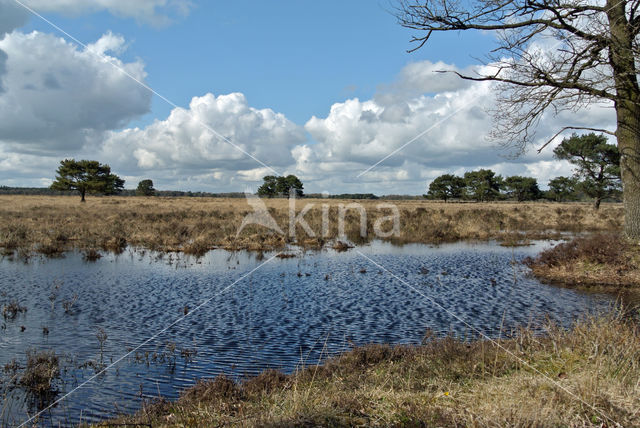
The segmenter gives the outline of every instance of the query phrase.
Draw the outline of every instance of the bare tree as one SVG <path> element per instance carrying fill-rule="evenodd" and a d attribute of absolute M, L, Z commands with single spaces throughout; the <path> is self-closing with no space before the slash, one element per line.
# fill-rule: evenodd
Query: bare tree
<path fill-rule="evenodd" d="M 522 151 L 534 140 L 536 128 L 545 113 L 557 114 L 564 110 L 578 110 L 594 103 L 605 103 L 615 108 L 617 123 L 616 132 L 568 124 L 542 146 L 540 151 L 566 129 L 582 129 L 603 132 L 616 137 L 621 159 L 626 235 L 635 240 L 640 239 L 640 95 L 637 71 L 640 25 L 640 0 L 399 0 L 396 15 L 401 26 L 422 31 L 411 40 L 418 44 L 412 51 L 419 49 L 437 32 L 474 30 L 495 32 L 498 46 L 486 55 L 486 67 L 472 76 L 449 70 L 464 79 L 496 82 L 498 103 L 492 113 L 496 124 L 490 136 Z"/>

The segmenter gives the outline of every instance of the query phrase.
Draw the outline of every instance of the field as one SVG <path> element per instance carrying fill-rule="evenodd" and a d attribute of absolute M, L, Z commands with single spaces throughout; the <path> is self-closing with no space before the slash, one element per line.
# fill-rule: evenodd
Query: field
<path fill-rule="evenodd" d="M 295 240 L 289 233 L 289 202 L 285 199 L 264 199 L 270 213 L 284 233 L 276 233 L 261 226 L 250 225 L 237 234 L 245 215 L 254 212 L 245 199 L 190 198 L 90 197 L 82 205 L 78 197 L 4 196 L 0 197 L 0 246 L 6 254 L 17 253 L 24 258 L 35 252 L 52 256 L 61 255 L 65 250 L 76 249 L 91 252 L 103 250 L 120 251 L 127 245 L 161 251 L 180 251 L 192 254 L 201 254 L 212 248 L 263 250 L 280 249 L 291 243 L 318 249 L 339 239 L 349 240 L 357 244 L 375 238 L 375 223 L 380 221 L 380 229 L 385 232 L 392 231 L 393 221 L 383 219 L 393 214 L 391 209 L 380 204 L 394 204 L 398 210 L 398 233 L 387 238 L 399 243 L 435 243 L 471 240 L 498 239 L 509 245 L 522 244 L 533 238 L 558 238 L 560 232 L 603 231 L 617 231 L 621 229 L 623 213 L 621 204 L 604 204 L 599 211 L 594 211 L 590 204 L 528 203 L 467 203 L 461 204 L 420 201 L 391 201 L 369 200 L 364 201 L 304 199 L 296 200 L 296 211 L 300 212 L 306 204 L 314 204 L 303 217 L 315 236 L 310 236 L 299 223 L 295 229 Z M 357 203 L 366 211 L 365 237 L 361 237 L 361 213 L 356 209 L 344 210 L 344 236 L 340 236 L 340 205 Z M 327 226 L 323 234 L 323 205 L 328 206 Z"/>

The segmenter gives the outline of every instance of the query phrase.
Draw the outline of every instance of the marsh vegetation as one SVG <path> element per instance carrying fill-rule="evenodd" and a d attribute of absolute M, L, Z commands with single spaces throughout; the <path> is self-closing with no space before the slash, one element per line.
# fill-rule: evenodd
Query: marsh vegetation
<path fill-rule="evenodd" d="M 72 197 L 22 196 L 0 196 L 0 246 L 5 254 L 23 257 L 36 253 L 56 257 L 71 249 L 84 250 L 88 260 L 96 260 L 100 251 L 122 252 L 128 245 L 162 252 L 177 251 L 200 256 L 212 248 L 262 250 L 281 249 L 294 242 L 304 247 L 319 248 L 340 239 L 360 244 L 375 238 L 373 229 L 375 222 L 389 215 L 389 211 L 379 207 L 381 201 L 358 201 L 366 212 L 366 224 L 361 224 L 361 213 L 356 209 L 348 209 L 349 200 L 305 199 L 298 200 L 297 211 L 307 204 L 315 204 L 304 216 L 315 236 L 310 236 L 300 226 L 296 231 L 296 239 L 273 232 L 260 226 L 249 225 L 238 235 L 244 216 L 253 211 L 244 199 L 205 198 L 177 198 L 95 197 L 82 204 Z M 393 201 L 399 212 L 399 235 L 386 238 L 397 243 L 439 243 L 463 240 L 514 240 L 557 238 L 562 232 L 601 231 L 620 231 L 623 223 L 622 204 L 606 204 L 596 212 L 588 204 L 538 203 L 467 203 L 456 204 L 419 201 Z M 285 231 L 289 220 L 289 202 L 285 199 L 266 199 L 265 203 L 271 215 Z M 328 205 L 329 227 L 324 237 L 322 231 L 323 204 Z M 339 206 L 344 206 L 344 237 L 339 236 Z M 392 228 L 391 224 L 383 224 L 385 231 Z M 361 225 L 367 234 L 361 237 Z"/>
<path fill-rule="evenodd" d="M 628 288 L 636 291 L 640 286 L 640 247 L 626 239 L 620 234 L 614 233 L 597 233 L 592 235 L 577 237 L 567 242 L 559 244 L 542 252 L 535 257 L 526 259 L 525 263 L 531 268 L 534 275 L 549 282 L 559 283 L 572 287 L 584 287 L 606 289 L 615 292 Z"/>

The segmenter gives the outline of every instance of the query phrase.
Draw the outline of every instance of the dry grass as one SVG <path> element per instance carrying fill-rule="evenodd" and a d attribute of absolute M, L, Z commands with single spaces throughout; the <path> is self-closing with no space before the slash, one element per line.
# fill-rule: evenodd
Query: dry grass
<path fill-rule="evenodd" d="M 6 320 L 14 320 L 19 314 L 23 314 L 27 312 L 27 307 L 20 305 L 17 301 L 13 301 L 8 304 L 4 305 L 2 311 L 3 318 Z"/>
<path fill-rule="evenodd" d="M 53 383 L 60 375 L 59 362 L 59 358 L 54 351 L 39 351 L 35 350 L 27 350 L 27 362 L 26 367 L 20 378 L 20 383 L 27 391 L 37 395 L 48 394 L 53 393 Z"/>
<path fill-rule="evenodd" d="M 609 233 L 599 233 L 582 237 L 577 237 L 568 242 L 559 244 L 552 248 L 542 252 L 537 257 L 525 259 L 525 263 L 531 268 L 534 275 L 540 279 L 573 287 L 581 287 L 620 290 L 624 287 L 635 288 L 640 287 L 640 247 L 636 244 L 631 243 L 619 234 Z"/>
<path fill-rule="evenodd" d="M 199 255 L 213 248 L 262 250 L 280 249 L 292 242 L 291 238 L 273 233 L 263 227 L 249 226 L 236 238 L 236 234 L 245 215 L 253 211 L 244 199 L 194 198 L 91 197 L 82 205 L 77 197 L 17 196 L 0 195 L 0 245 L 5 253 L 17 250 L 24 254 L 38 252 L 50 256 L 59 256 L 67 249 L 121 251 L 128 245 L 163 251 L 181 251 Z M 417 242 L 426 243 L 452 242 L 462 239 L 503 239 L 512 244 L 524 239 L 557 237 L 558 231 L 599 231 L 620 230 L 623 219 L 621 204 L 606 204 L 597 212 L 588 204 L 527 203 L 488 203 L 448 204 L 423 201 L 393 201 L 400 211 L 400 236 L 389 238 L 399 243 Z M 297 200 L 298 211 L 307 203 L 316 204 L 304 217 L 317 236 L 310 238 L 300 226 L 296 229 L 297 244 L 312 247 L 321 247 L 328 241 L 338 239 L 338 205 L 359 202 L 367 212 L 367 238 L 360 238 L 360 214 L 355 210 L 346 211 L 345 237 L 357 244 L 373 238 L 375 221 L 392 213 L 388 210 L 380 210 L 377 206 L 388 201 L 305 200 Z M 288 231 L 288 201 L 283 199 L 265 200 L 271 213 L 283 230 Z M 328 236 L 322 236 L 322 204 L 330 204 Z M 392 225 L 388 222 L 381 228 L 389 231 Z"/>
<path fill-rule="evenodd" d="M 550 325 L 542 338 L 525 329 L 514 338 L 501 341 L 502 349 L 484 340 L 467 343 L 450 338 L 434 339 L 421 346 L 372 345 L 355 349 L 318 366 L 312 366 L 288 377 L 272 370 L 241 384 L 237 384 L 224 377 L 199 382 L 174 403 L 160 402 L 146 406 L 136 415 L 122 418 L 116 422 L 145 423 L 155 426 L 465 426 L 491 427 L 512 426 L 564 426 L 569 427 L 600 426 L 640 426 L 640 339 L 637 325 L 615 314 L 580 321 L 569 331 Z"/>

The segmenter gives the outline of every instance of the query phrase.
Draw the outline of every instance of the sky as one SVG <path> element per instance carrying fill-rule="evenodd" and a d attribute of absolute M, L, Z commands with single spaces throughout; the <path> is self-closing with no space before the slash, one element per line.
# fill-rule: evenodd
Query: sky
<path fill-rule="evenodd" d="M 539 155 L 533 146 L 519 158 L 487 137 L 493 122 L 488 110 L 495 104 L 495 89 L 490 82 L 466 82 L 451 74 L 435 73 L 442 69 L 472 71 L 494 45 L 493 34 L 480 32 L 437 34 L 422 48 L 410 54 L 412 36 L 421 34 L 399 26 L 393 14 L 393 0 L 308 1 L 298 0 L 226 2 L 214 0 L 0 0 L 0 186 L 49 186 L 61 159 L 97 159 L 126 180 L 125 188 L 135 188 L 139 180 L 150 178 L 158 189 L 221 192 L 256 190 L 265 175 L 295 174 L 304 182 L 306 192 L 398 194 L 424 194 L 431 179 L 445 173 L 459 174 L 479 168 L 490 168 L 503 175 L 535 176 L 543 189 L 551 178 L 572 173 L 569 163 L 553 160 L 553 144 Z M 595 106 L 581 111 L 545 116 L 539 126 L 536 145 L 541 145 L 566 124 L 613 129 L 615 122 L 612 109 Z"/>

